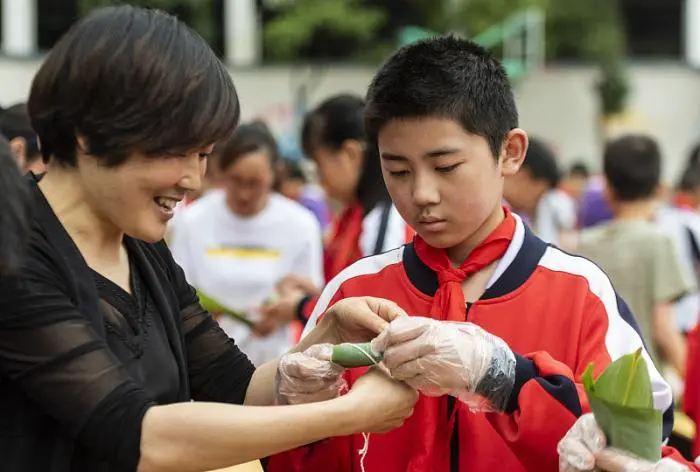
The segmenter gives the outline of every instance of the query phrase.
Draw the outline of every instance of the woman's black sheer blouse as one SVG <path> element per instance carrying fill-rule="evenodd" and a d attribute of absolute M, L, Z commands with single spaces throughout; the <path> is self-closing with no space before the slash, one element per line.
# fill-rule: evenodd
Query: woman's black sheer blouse
<path fill-rule="evenodd" d="M 242 404 L 254 370 L 253 366 L 202 307 L 164 243 L 149 244 L 129 238 L 125 240 L 131 263 L 131 295 L 91 270 L 54 214 L 38 187 L 36 177 L 30 176 L 26 181 L 31 188 L 33 220 L 26 260 L 19 274 L 0 280 L 0 471 L 88 472 L 134 471 L 138 465 L 142 418 L 151 405 L 197 400 Z"/>

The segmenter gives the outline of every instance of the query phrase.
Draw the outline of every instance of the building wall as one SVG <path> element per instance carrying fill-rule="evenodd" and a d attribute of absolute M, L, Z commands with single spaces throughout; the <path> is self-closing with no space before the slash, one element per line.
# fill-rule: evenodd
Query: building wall
<path fill-rule="evenodd" d="M 551 67 L 532 74 L 516 86 L 516 95 L 521 117 L 521 126 L 530 133 L 546 139 L 558 149 L 563 163 L 567 164 L 576 159 L 582 159 L 597 167 L 601 146 L 601 128 L 597 120 L 597 101 L 594 92 L 596 72 L 592 67 Z M 632 66 L 630 72 L 632 87 L 630 110 L 624 126 L 618 127 L 617 131 L 638 130 L 652 133 L 658 138 L 666 157 L 665 176 L 668 180 L 675 180 L 685 160 L 687 151 L 700 136 L 700 74 L 680 65 L 658 63 Z M 331 94 L 342 92 L 364 94 L 373 72 L 371 68 L 349 67 L 333 67 L 322 71 L 317 79 L 309 79 L 309 70 L 265 67 L 256 69 L 231 69 L 241 100 L 244 120 L 258 117 L 266 119 L 276 131 L 293 133 L 295 122 L 293 105 L 298 84 L 316 82 L 307 99 L 311 106 Z M 40 62 L 0 58 L 0 104 L 5 106 L 26 99 L 32 78 Z"/>

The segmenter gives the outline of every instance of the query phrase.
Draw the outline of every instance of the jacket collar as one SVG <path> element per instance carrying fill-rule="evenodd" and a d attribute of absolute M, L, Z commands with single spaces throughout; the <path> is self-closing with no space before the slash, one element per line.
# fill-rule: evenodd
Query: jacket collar
<path fill-rule="evenodd" d="M 537 267 L 540 260 L 547 248 L 547 244 L 536 236 L 522 221 L 515 213 L 516 227 L 514 237 L 504 255 L 499 261 L 493 274 L 481 299 L 491 299 L 503 296 L 515 290 L 524 284 Z M 412 243 L 406 246 L 403 255 L 403 262 L 405 270 L 410 281 L 417 289 L 426 295 L 433 297 L 438 287 L 437 274 L 419 259 Z"/>

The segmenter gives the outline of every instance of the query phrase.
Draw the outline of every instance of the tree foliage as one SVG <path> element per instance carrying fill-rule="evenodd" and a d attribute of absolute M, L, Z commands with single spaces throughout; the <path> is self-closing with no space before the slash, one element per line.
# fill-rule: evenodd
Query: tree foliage
<path fill-rule="evenodd" d="M 376 33 L 386 20 L 386 13 L 384 9 L 366 5 L 357 0 L 296 0 L 281 4 L 274 18 L 265 25 L 264 36 L 264 48 L 266 56 L 275 59 L 294 59 L 306 50 L 316 45 L 316 56 L 336 57 L 345 44 L 358 51 L 373 46 L 372 42 L 376 37 Z"/>

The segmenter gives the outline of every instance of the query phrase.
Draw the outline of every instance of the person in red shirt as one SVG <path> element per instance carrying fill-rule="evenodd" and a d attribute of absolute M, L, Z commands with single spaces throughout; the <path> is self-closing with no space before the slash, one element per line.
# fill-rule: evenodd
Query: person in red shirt
<path fill-rule="evenodd" d="M 413 413 L 400 428 L 383 435 L 356 435 L 326 440 L 269 458 L 268 472 L 457 472 L 558 470 L 557 444 L 580 416 L 590 410 L 581 383 L 581 376 L 591 362 L 597 375 L 613 360 L 642 348 L 652 382 L 655 408 L 664 411 L 664 436 L 669 436 L 672 423 L 672 392 L 649 359 L 633 317 L 624 301 L 617 295 L 608 277 L 593 263 L 544 243 L 527 228 L 519 217 L 502 206 L 503 180 L 519 171 L 527 149 L 528 135 L 519 127 L 515 102 L 505 70 L 491 54 L 471 41 L 445 36 L 416 42 L 399 50 L 379 69 L 368 90 L 365 118 L 369 146 L 377 150 L 386 186 L 401 216 L 417 233 L 412 243 L 385 253 L 361 259 L 339 273 L 324 289 L 306 326 L 307 333 L 334 302 L 361 294 L 389 299 L 413 316 L 396 318 L 373 342 L 373 349 L 384 354 L 382 363 L 395 379 L 402 380 L 422 393 Z M 297 402 L 319 400 L 319 393 L 308 387 L 302 391 L 286 388 Z M 356 368 L 342 372 L 344 382 L 351 386 L 366 369 Z"/>

